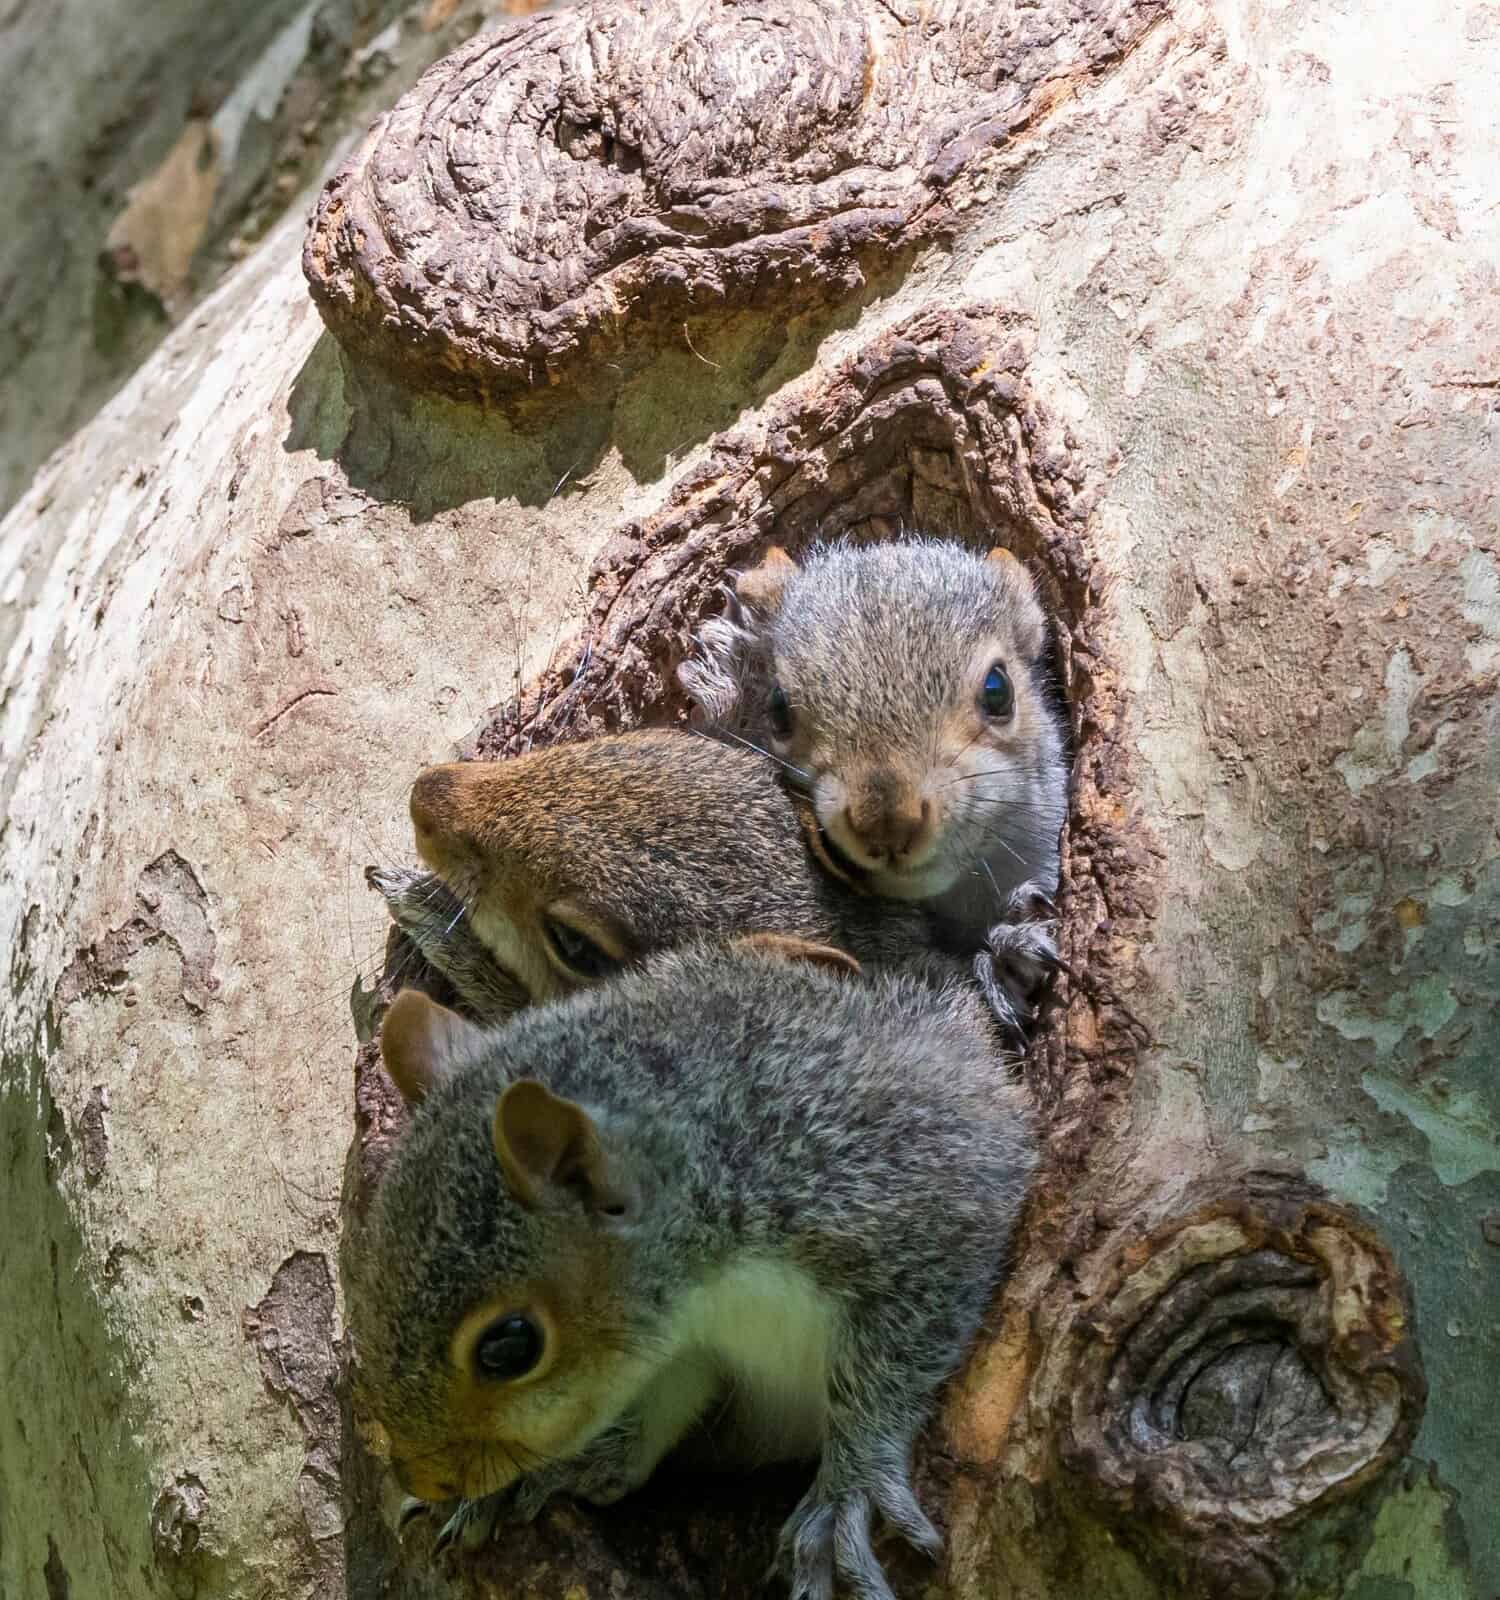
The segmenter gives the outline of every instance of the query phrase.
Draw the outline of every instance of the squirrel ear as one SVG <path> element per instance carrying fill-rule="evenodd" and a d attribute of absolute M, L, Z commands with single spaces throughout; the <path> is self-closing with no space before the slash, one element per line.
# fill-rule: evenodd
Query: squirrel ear
<path fill-rule="evenodd" d="M 837 947 L 803 939 L 797 936 L 766 932 L 738 936 L 729 941 L 731 948 L 764 953 L 790 961 L 804 961 L 842 975 L 859 976 L 862 971 L 860 964 L 852 955 Z"/>
<path fill-rule="evenodd" d="M 1034 659 L 1040 655 L 1046 643 L 1046 624 L 1032 573 L 1018 557 L 1005 548 L 995 547 L 989 551 L 986 560 L 1004 571 L 1019 585 L 1014 620 L 1019 641 L 1028 659 Z"/>
<path fill-rule="evenodd" d="M 742 603 L 761 615 L 770 616 L 779 608 L 786 583 L 797 570 L 797 565 L 780 546 L 771 546 L 760 565 L 738 575 L 735 584 L 735 596 Z"/>
<path fill-rule="evenodd" d="M 384 1065 L 409 1107 L 417 1104 L 450 1069 L 455 1058 L 466 1053 L 484 1037 L 483 1031 L 414 988 L 402 990 L 388 1009 L 381 1025 L 380 1046 Z"/>
<path fill-rule="evenodd" d="M 511 1084 L 500 1096 L 495 1111 L 492 1134 L 495 1152 L 507 1185 L 516 1200 L 529 1209 L 535 1209 L 549 1185 L 579 1190 L 592 1209 L 614 1212 L 624 1208 L 621 1200 L 610 1192 L 604 1178 L 604 1160 L 593 1121 L 579 1104 L 559 1097 L 535 1080 L 523 1079 Z"/>

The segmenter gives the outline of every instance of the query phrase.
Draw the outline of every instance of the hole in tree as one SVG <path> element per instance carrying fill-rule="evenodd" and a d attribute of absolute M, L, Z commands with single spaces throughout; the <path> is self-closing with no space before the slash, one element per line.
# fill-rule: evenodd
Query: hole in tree
<path fill-rule="evenodd" d="M 778 543 L 796 558 L 818 540 L 883 541 L 911 531 L 956 539 L 980 553 L 1004 545 L 1032 570 L 1053 623 L 1053 677 L 1085 754 L 1091 734 L 1090 631 L 1098 597 L 1091 583 L 1085 524 L 1105 472 L 1032 385 L 1027 372 L 1028 329 L 1003 313 L 982 309 L 963 314 L 935 313 L 888 333 L 753 423 L 727 434 L 673 486 L 655 517 L 620 528 L 595 563 L 588 606 L 575 648 L 514 700 L 491 711 L 465 754 L 498 759 L 550 743 L 641 727 L 684 724 L 690 707 L 676 676 L 699 626 L 720 609 L 724 582 Z M 643 1488 L 608 1510 L 561 1504 L 480 1557 L 478 1592 L 521 1592 L 534 1575 L 561 1560 L 584 1575 L 623 1570 L 635 1596 L 758 1596 L 778 1530 L 808 1481 L 808 1466 L 725 1476 L 669 1463 Z M 932 1573 L 921 1559 L 890 1540 L 881 1549 L 899 1594 L 918 1594 Z M 914 1477 L 924 1504 L 942 1522 L 948 1463 L 922 1450 Z M 1062 1080 L 1062 1030 L 1053 1027 L 1044 1050 L 1039 1092 Z M 1064 853 L 1064 907 L 1071 892 Z"/>

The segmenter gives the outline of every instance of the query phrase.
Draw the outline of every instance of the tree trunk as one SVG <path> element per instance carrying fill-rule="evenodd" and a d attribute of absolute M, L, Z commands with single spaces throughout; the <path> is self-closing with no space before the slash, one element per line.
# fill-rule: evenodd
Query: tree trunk
<path fill-rule="evenodd" d="M 350 1204 L 395 1115 L 366 1044 L 350 1097 L 347 990 L 366 1036 L 382 926 L 358 869 L 408 855 L 403 791 L 423 762 L 682 715 L 674 671 L 729 569 L 820 532 L 879 537 L 903 522 L 1007 541 L 1044 572 L 1059 619 L 1078 746 L 1063 903 L 1068 969 L 1028 1068 L 1046 1115 L 1048 1160 L 995 1321 L 923 1451 L 924 1490 L 949 1530 L 941 1576 L 901 1567 L 905 1592 L 962 1597 L 1261 1595 L 1480 1600 L 1500 1588 L 1493 1438 L 1500 1430 L 1500 1160 L 1492 1014 L 1500 984 L 1495 671 L 1500 667 L 1496 399 L 1500 362 L 1500 123 L 1492 90 L 1500 11 L 1298 5 L 829 0 L 777 6 L 597 1 L 460 49 L 377 125 L 321 199 L 305 255 L 320 326 L 282 227 L 46 469 L 6 523 L 2 920 L 13 999 L 3 1029 L 5 1192 L 0 1586 L 8 1594 L 735 1596 L 755 1592 L 796 1475 L 708 1487 L 668 1479 L 605 1514 L 564 1507 L 454 1574 L 389 1534 L 390 1491 L 341 1417 L 337 1257 L 344 1156 Z"/>
<path fill-rule="evenodd" d="M 0 187 L 0 375 L 0 514 L 9 509 L 45 456 L 77 429 L 286 210 L 323 166 L 336 142 L 363 125 L 428 65 L 494 15 L 535 9 L 539 0 L 214 0 L 16 0 L 0 6 Z"/>

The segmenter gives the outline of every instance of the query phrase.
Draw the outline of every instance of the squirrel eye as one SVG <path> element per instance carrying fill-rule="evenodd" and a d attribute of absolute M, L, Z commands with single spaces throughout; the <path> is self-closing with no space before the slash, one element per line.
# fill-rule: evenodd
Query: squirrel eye
<path fill-rule="evenodd" d="M 586 979 L 599 978 L 616 969 L 619 963 L 593 940 L 571 925 L 553 917 L 545 918 L 545 932 L 559 961 L 575 976 Z"/>
<path fill-rule="evenodd" d="M 790 739 L 793 729 L 793 720 L 789 701 L 781 685 L 773 685 L 769 698 L 768 711 L 772 733 L 779 739 Z"/>
<path fill-rule="evenodd" d="M 983 714 L 992 719 L 1003 719 L 1010 716 L 1014 708 L 1014 691 L 1010 677 L 1003 663 L 997 661 L 990 666 L 983 683 L 979 699 Z"/>
<path fill-rule="evenodd" d="M 531 1318 L 522 1314 L 512 1314 L 498 1320 L 487 1328 L 475 1345 L 475 1362 L 482 1376 L 498 1380 L 510 1380 L 521 1377 L 534 1368 L 541 1357 L 544 1342 L 541 1330 Z"/>

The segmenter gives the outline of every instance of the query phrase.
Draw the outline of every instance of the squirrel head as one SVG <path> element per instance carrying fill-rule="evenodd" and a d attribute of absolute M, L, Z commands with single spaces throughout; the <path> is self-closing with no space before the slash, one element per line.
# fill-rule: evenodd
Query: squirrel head
<path fill-rule="evenodd" d="M 1007 808 L 1029 819 L 1047 770 L 1061 761 L 1061 729 L 1044 689 L 1048 626 L 1033 581 L 1019 559 L 997 548 L 986 559 L 948 542 L 913 540 L 861 548 L 824 547 L 799 566 L 777 548 L 735 585 L 744 631 L 754 635 L 765 658 L 764 727 L 775 754 L 802 774 L 823 831 L 883 895 L 922 900 L 944 893 L 983 853 L 982 840 L 1002 829 Z"/>
<path fill-rule="evenodd" d="M 546 1460 L 574 1453 L 637 1376 L 639 1329 L 629 1307 L 630 1234 L 644 1201 L 626 1155 L 611 1147 L 589 1110 L 507 1070 L 502 1035 L 487 1033 L 409 989 L 398 996 L 384 1020 L 380 1044 L 387 1068 L 416 1114 L 375 1195 L 350 1277 L 350 1320 L 357 1347 L 356 1396 L 363 1420 L 376 1422 L 393 1470 L 406 1492 L 428 1500 L 477 1497 L 498 1490 Z"/>
<path fill-rule="evenodd" d="M 840 933 L 828 916 L 832 893 L 808 853 L 796 811 L 762 756 L 683 733 L 654 730 L 560 745 L 505 761 L 446 764 L 423 771 L 412 789 L 410 808 L 419 855 L 465 904 L 471 926 L 498 963 L 523 983 L 532 1001 L 546 1000 L 606 977 L 650 952 L 701 934 L 765 931 L 823 939 Z"/>
<path fill-rule="evenodd" d="M 672 1118 L 669 1072 L 674 1051 L 695 1048 L 701 1026 L 682 997 L 701 994 L 704 974 L 761 996 L 767 971 L 800 964 L 842 977 L 860 970 L 843 950 L 785 935 L 755 934 L 661 955 L 648 973 L 560 1006 L 534 1008 L 499 1030 L 482 1030 L 412 989 L 399 994 L 382 1021 L 381 1050 L 386 1069 L 415 1114 L 376 1191 L 350 1259 L 349 1292 L 357 1413 L 406 1491 L 428 1501 L 488 1495 L 547 1461 L 572 1456 L 637 1393 L 663 1354 L 662 1324 L 685 1266 L 662 1243 L 681 1204 L 679 1148 L 660 1141 Z M 557 1083 L 588 1082 L 602 1065 L 609 1105 L 581 1105 L 529 1075 L 534 1067 Z M 647 1048 L 662 1056 L 633 1091 L 626 1081 Z M 667 1024 L 640 1004 L 659 985 L 666 994 Z"/>

